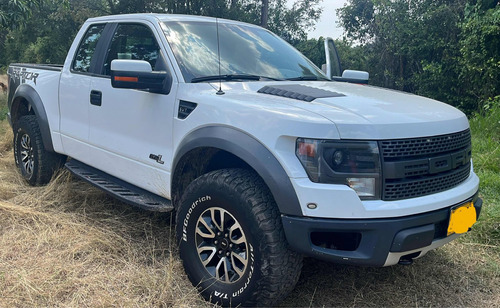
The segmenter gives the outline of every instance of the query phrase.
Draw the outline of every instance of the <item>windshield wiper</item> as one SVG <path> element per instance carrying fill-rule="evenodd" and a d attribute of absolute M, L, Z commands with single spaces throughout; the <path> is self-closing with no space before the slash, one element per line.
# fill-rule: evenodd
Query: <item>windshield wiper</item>
<path fill-rule="evenodd" d="M 254 75 L 246 74 L 228 74 L 224 75 L 218 75 L 208 76 L 198 77 L 191 79 L 191 83 L 194 83 L 208 81 L 214 81 L 221 80 L 225 81 L 240 80 L 253 80 L 258 81 L 262 79 L 279 80 L 284 80 L 282 79 L 281 79 L 270 77 Z"/>
<path fill-rule="evenodd" d="M 317 76 L 298 76 L 296 77 L 287 78 L 284 80 L 295 81 L 308 81 L 325 80 L 329 80 L 327 79 L 322 77 L 318 78 Z"/>

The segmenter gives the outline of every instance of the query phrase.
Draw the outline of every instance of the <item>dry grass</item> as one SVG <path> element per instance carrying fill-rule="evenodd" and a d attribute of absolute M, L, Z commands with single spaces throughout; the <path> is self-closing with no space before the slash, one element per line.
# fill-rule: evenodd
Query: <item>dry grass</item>
<path fill-rule="evenodd" d="M 301 278 L 294 292 L 282 303 L 283 307 L 293 306 L 308 307 L 500 307 L 500 258 L 486 247 L 471 245 L 464 243 L 454 242 L 428 254 L 410 266 L 396 266 L 385 268 L 366 268 L 336 265 L 310 259 L 306 260 Z"/>
<path fill-rule="evenodd" d="M 185 276 L 177 254 L 169 215 L 161 215 L 135 210 L 110 198 L 85 183 L 75 180 L 64 170 L 48 186 L 32 188 L 25 185 L 16 170 L 10 145 L 12 137 L 8 124 L 2 121 L 0 129 L 1 134 L 0 147 L 0 201 L 0 235 L 0 307 L 60 306 L 69 307 L 121 306 L 130 307 L 192 307 L 209 306 L 198 295 Z"/>
<path fill-rule="evenodd" d="M 108 197 L 88 184 L 75 180 L 66 172 L 62 172 L 46 187 L 29 187 L 23 183 L 14 166 L 11 147 L 12 133 L 4 120 L 0 125 L 0 307 L 109 307 L 211 307 L 202 300 L 186 278 L 178 257 L 169 215 L 151 213 L 133 209 Z M 500 259 L 498 247 L 474 242 L 471 236 L 467 236 L 431 253 L 407 267 L 397 266 L 386 268 L 364 268 L 338 265 L 306 259 L 301 279 L 292 294 L 283 302 L 281 306 L 320 307 L 377 307 L 381 306 L 402 307 L 500 307 Z"/>

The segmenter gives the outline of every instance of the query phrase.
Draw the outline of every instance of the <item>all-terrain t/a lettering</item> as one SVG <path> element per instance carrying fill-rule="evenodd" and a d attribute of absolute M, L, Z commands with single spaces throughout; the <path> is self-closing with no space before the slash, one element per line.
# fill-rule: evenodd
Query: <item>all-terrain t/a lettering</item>
<path fill-rule="evenodd" d="M 198 204 L 199 203 L 204 202 L 208 200 L 211 200 L 211 197 L 207 195 L 207 196 L 199 198 L 199 199 L 192 203 L 190 209 L 189 207 L 188 213 L 187 213 L 183 223 L 183 234 L 182 236 L 184 241 L 187 241 L 187 228 L 192 211 L 195 209 Z"/>

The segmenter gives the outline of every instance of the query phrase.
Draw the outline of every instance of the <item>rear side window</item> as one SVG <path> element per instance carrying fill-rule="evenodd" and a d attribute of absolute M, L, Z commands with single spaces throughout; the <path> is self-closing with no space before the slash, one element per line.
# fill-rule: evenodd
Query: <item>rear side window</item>
<path fill-rule="evenodd" d="M 105 75 L 110 75 L 110 71 L 111 61 L 115 59 L 121 59 L 144 60 L 150 63 L 153 70 L 158 69 L 157 61 L 160 54 L 159 46 L 151 30 L 147 26 L 138 24 L 120 24 L 117 28 L 110 45 L 107 55 L 103 73 Z"/>
<path fill-rule="evenodd" d="M 89 28 L 82 39 L 72 64 L 73 71 L 80 72 L 89 72 L 90 70 L 92 59 L 96 49 L 96 47 L 104 29 L 105 25 L 101 24 L 102 25 L 94 25 Z"/>

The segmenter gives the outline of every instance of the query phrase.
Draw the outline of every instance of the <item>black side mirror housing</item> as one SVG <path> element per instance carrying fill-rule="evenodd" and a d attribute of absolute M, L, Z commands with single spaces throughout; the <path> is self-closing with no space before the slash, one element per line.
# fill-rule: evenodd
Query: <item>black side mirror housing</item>
<path fill-rule="evenodd" d="M 165 71 L 153 72 L 151 66 L 147 61 L 139 60 L 125 60 L 119 59 L 111 61 L 111 83 L 113 88 L 132 89 L 140 89 L 147 90 L 154 93 L 166 94 L 170 93 L 172 82 L 172 76 Z"/>

